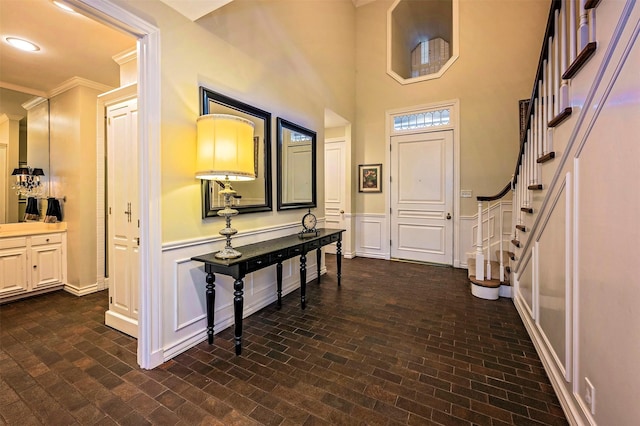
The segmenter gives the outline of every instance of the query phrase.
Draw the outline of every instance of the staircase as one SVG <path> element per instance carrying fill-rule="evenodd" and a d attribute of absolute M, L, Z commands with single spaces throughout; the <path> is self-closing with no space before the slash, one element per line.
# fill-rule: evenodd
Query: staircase
<path fill-rule="evenodd" d="M 478 222 L 475 228 L 476 241 L 474 253 L 468 254 L 467 261 L 471 291 L 474 296 L 484 299 L 495 300 L 501 297 L 512 297 L 510 273 L 511 269 L 510 261 L 514 254 L 506 249 L 508 243 L 505 239 L 504 227 L 506 223 L 511 223 L 512 212 L 511 203 L 502 199 L 511 192 L 511 181 L 503 189 L 500 193 L 489 197 L 478 197 Z M 483 208 L 485 201 L 488 208 Z"/>
<path fill-rule="evenodd" d="M 475 231 L 475 250 L 468 262 L 472 294 L 486 299 L 497 298 L 503 285 L 511 284 L 513 302 L 533 342 L 570 424 L 637 424 L 640 414 L 637 396 L 640 392 L 638 361 L 640 350 L 636 340 L 628 336 L 638 330 L 637 305 L 639 301 L 637 243 L 640 238 L 635 222 L 640 214 L 640 197 L 636 189 L 640 178 L 639 109 L 640 78 L 640 0 L 553 0 L 532 93 L 522 117 L 520 149 L 513 175 L 504 190 L 494 196 L 478 198 L 478 225 Z M 493 205 L 499 204 L 506 193 L 511 193 L 513 210 L 507 237 L 492 241 L 485 233 Z"/>
<path fill-rule="evenodd" d="M 514 255 L 512 252 L 495 250 L 495 260 L 490 260 L 488 266 L 486 260 L 483 264 L 484 274 L 485 279 L 481 280 L 477 279 L 475 273 L 471 273 L 476 271 L 476 261 L 475 257 L 469 257 L 467 261 L 472 294 L 475 296 L 483 299 L 494 300 L 500 297 L 512 297 L 511 281 L 510 277 L 511 267 L 509 265 L 510 260 Z M 498 271 L 497 276 L 489 272 Z M 499 272 L 502 268 L 502 274 Z"/>
<path fill-rule="evenodd" d="M 510 182 L 496 196 L 478 196 L 478 225 L 476 231 L 475 255 L 468 259 L 470 281 L 472 294 L 480 298 L 494 300 L 501 296 L 511 297 L 511 270 L 525 248 L 530 248 L 528 231 L 535 221 L 537 212 L 533 205 L 540 205 L 546 191 L 542 176 L 552 176 L 554 169 L 542 170 L 543 165 L 553 160 L 556 155 L 553 142 L 554 130 L 569 118 L 573 111 L 569 94 L 571 80 L 589 60 L 597 48 L 595 40 L 595 8 L 601 0 L 552 0 L 548 22 L 531 99 L 523 102 L 520 149 L 514 174 Z M 489 255 L 490 237 L 486 248 L 483 233 L 484 203 L 488 203 L 487 212 L 493 202 L 499 203 L 509 192 L 513 193 L 512 238 L 509 242 L 510 250 L 505 249 L 501 232 L 499 236 L 500 248 L 493 261 Z"/>

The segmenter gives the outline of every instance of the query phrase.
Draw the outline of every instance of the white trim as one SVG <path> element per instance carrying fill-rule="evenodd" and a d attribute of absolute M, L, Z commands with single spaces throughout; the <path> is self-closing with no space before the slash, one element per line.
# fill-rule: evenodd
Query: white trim
<path fill-rule="evenodd" d="M 574 368 L 573 351 L 573 337 L 577 330 L 577 322 L 574 321 L 573 314 L 573 304 L 575 303 L 573 297 L 574 292 L 573 285 L 573 261 L 572 257 L 573 251 L 573 226 L 574 222 L 573 211 L 573 177 L 571 172 L 567 172 L 565 180 L 565 186 L 566 190 L 565 195 L 565 263 L 565 362 L 566 369 L 565 374 L 565 380 L 571 383 Z"/>
<path fill-rule="evenodd" d="M 453 230 L 452 265 L 460 268 L 460 203 L 457 197 L 460 193 L 460 99 L 453 99 L 445 101 L 387 110 L 385 112 L 385 143 L 387 147 L 391 145 L 391 136 L 398 134 L 421 134 L 447 130 L 453 130 L 453 201 Z M 413 132 L 409 131 L 395 132 L 393 128 L 393 116 L 408 114 L 414 112 L 422 112 L 430 110 L 447 109 L 451 110 L 449 126 L 439 126 L 417 129 Z M 389 232 L 390 223 L 391 193 L 386 190 L 385 201 L 385 219 L 387 223 L 387 232 Z M 385 148 L 385 160 L 387 171 L 391 161 L 391 149 Z M 387 249 L 386 259 L 390 259 L 391 248 L 389 239 L 387 237 L 386 251 Z M 390 174 L 388 172 L 385 179 L 386 188 L 391 188 Z"/>
<path fill-rule="evenodd" d="M 93 284 L 86 286 L 82 286 L 80 287 L 69 283 L 65 283 L 64 290 L 76 296 L 82 296 L 93 293 L 98 291 L 98 284 Z"/>
<path fill-rule="evenodd" d="M 139 199 L 141 223 L 140 228 L 141 245 L 140 250 L 139 300 L 140 304 L 139 319 L 138 362 L 142 368 L 153 368 L 163 363 L 162 348 L 161 281 L 160 272 L 162 268 L 161 243 L 162 243 L 160 169 L 161 86 L 160 71 L 160 32 L 156 26 L 107 0 L 65 0 L 78 11 L 93 19 L 120 30 L 138 38 L 138 99 L 140 107 L 138 116 L 139 120 Z"/>
<path fill-rule="evenodd" d="M 579 348 L 580 324 L 579 309 L 580 305 L 579 298 L 579 243 L 578 238 L 580 230 L 579 227 L 579 193 L 580 159 L 575 157 L 573 168 L 574 175 L 573 186 L 573 224 L 572 229 L 573 233 L 572 240 L 572 246 L 573 250 L 572 257 L 572 319 L 573 323 L 572 332 L 572 339 L 573 373 L 572 378 L 573 383 L 572 390 L 577 400 L 580 400 L 579 395 L 579 381 L 580 377 L 579 370 Z"/>
<path fill-rule="evenodd" d="M 112 89 L 113 87 L 99 83 L 79 77 L 72 77 L 53 89 L 49 93 L 49 98 L 53 97 L 72 89 L 78 87 L 85 87 L 93 89 L 97 91 L 104 92 Z"/>

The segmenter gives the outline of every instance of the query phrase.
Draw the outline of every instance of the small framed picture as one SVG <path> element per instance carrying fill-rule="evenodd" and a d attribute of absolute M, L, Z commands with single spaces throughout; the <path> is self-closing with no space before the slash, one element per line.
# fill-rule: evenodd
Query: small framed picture
<path fill-rule="evenodd" d="M 359 185 L 359 192 L 382 192 L 382 164 L 369 164 L 365 165 L 358 165 Z"/>

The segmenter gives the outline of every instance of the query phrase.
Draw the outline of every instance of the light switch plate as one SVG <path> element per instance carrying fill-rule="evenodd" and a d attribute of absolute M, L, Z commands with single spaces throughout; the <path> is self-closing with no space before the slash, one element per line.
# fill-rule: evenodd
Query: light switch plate
<path fill-rule="evenodd" d="M 472 190 L 461 190 L 460 194 L 461 198 L 471 198 L 472 196 Z"/>

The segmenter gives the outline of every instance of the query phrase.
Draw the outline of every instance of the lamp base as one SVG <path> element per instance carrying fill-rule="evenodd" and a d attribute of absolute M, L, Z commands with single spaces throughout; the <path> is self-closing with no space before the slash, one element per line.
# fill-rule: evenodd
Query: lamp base
<path fill-rule="evenodd" d="M 215 258 L 222 259 L 234 259 L 239 257 L 243 254 L 231 247 L 225 247 L 224 249 L 214 254 Z"/>
<path fill-rule="evenodd" d="M 218 215 L 226 218 L 226 228 L 220 230 L 220 234 L 226 237 L 226 245 L 224 249 L 216 253 L 214 256 L 219 259 L 232 259 L 240 257 L 242 254 L 231 246 L 231 237 L 237 233 L 237 230 L 231 227 L 231 217 L 238 214 L 237 210 L 231 208 L 231 197 L 237 192 L 231 188 L 228 177 L 225 181 L 225 188 L 218 192 L 219 194 L 224 196 L 224 209 L 218 211 Z"/>

